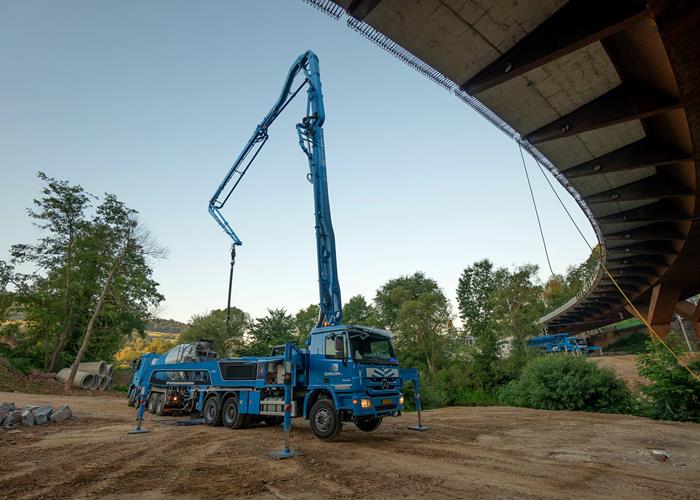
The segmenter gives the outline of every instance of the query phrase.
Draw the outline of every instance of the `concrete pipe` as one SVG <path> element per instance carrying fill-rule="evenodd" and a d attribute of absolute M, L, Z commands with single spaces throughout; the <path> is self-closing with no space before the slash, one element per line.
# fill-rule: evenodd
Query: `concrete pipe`
<path fill-rule="evenodd" d="M 99 377 L 99 385 L 98 389 L 103 392 L 107 387 L 109 383 L 109 377 L 107 376 L 103 376 Z"/>
<path fill-rule="evenodd" d="M 100 385 L 100 376 L 96 374 L 92 374 L 94 377 L 92 381 L 92 383 L 89 388 L 91 390 L 98 390 Z"/>
<path fill-rule="evenodd" d="M 103 361 L 99 361 L 97 362 L 84 362 L 79 364 L 78 369 L 80 371 L 96 374 L 101 376 L 106 375 L 107 369 L 107 364 Z"/>
<path fill-rule="evenodd" d="M 88 389 L 92 387 L 96 382 L 99 386 L 99 379 L 95 374 L 78 371 L 75 376 L 73 383 L 74 387 L 82 389 Z M 61 382 L 65 383 L 68 378 L 70 374 L 71 368 L 65 368 L 58 372 L 55 378 Z"/>
<path fill-rule="evenodd" d="M 110 379 L 113 375 L 114 367 L 112 364 L 108 364 L 107 367 L 107 372 L 106 374 Z"/>

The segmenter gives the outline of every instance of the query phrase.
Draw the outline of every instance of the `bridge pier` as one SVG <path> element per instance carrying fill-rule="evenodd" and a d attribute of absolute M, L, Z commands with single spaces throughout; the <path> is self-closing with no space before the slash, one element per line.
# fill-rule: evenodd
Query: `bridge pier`
<path fill-rule="evenodd" d="M 647 322 L 661 339 L 666 339 L 671 329 L 671 325 L 682 290 L 678 287 L 673 287 L 668 285 L 658 284 L 652 290 L 651 297 L 648 305 L 635 305 L 636 310 L 629 306 L 626 306 L 627 311 L 631 313 L 636 318 Z"/>

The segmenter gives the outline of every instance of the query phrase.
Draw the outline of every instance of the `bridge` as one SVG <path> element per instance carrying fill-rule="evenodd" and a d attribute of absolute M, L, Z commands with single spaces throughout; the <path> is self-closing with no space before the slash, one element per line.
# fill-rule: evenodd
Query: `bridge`
<path fill-rule="evenodd" d="M 693 0 L 517 0 L 305 0 L 407 63 L 477 111 L 519 143 L 567 189 L 590 220 L 601 249 L 601 262 L 592 280 L 577 296 L 540 320 L 552 331 L 587 331 L 637 314 L 617 288 L 611 276 L 660 336 L 666 336 L 676 312 L 691 321 L 700 339 L 700 308 L 686 299 L 700 293 L 700 199 L 698 185 L 700 170 L 700 3 Z"/>

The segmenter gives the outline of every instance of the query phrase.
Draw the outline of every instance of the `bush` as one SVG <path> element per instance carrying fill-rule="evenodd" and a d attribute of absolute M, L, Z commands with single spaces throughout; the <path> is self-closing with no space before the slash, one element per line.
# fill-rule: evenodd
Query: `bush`
<path fill-rule="evenodd" d="M 500 399 L 502 403 L 509 405 L 551 410 L 576 410 L 615 413 L 628 412 L 632 402 L 631 396 L 623 381 L 618 378 L 612 370 L 601 367 L 581 356 L 560 354 L 539 356 L 528 363 L 519 378 L 509 383 L 501 390 Z"/>
<path fill-rule="evenodd" d="M 646 352 L 646 344 L 649 339 L 649 335 L 645 332 L 637 331 L 625 336 L 619 338 L 603 349 L 608 353 L 616 352 L 636 354 Z"/>
<path fill-rule="evenodd" d="M 639 373 L 654 383 L 641 389 L 647 397 L 644 414 L 651 418 L 658 419 L 700 422 L 700 383 L 692 377 L 688 371 L 678 363 L 672 354 L 658 342 L 647 342 L 647 349 L 648 353 L 638 356 L 637 362 Z M 695 361 L 689 364 L 689 368 L 696 373 L 700 373 L 700 361 Z"/>

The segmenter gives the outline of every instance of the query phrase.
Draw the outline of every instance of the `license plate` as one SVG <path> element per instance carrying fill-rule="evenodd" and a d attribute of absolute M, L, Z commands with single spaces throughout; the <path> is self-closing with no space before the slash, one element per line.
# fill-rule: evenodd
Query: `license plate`
<path fill-rule="evenodd" d="M 393 403 L 394 402 L 390 399 L 383 399 L 382 401 L 382 405 L 392 405 Z"/>

